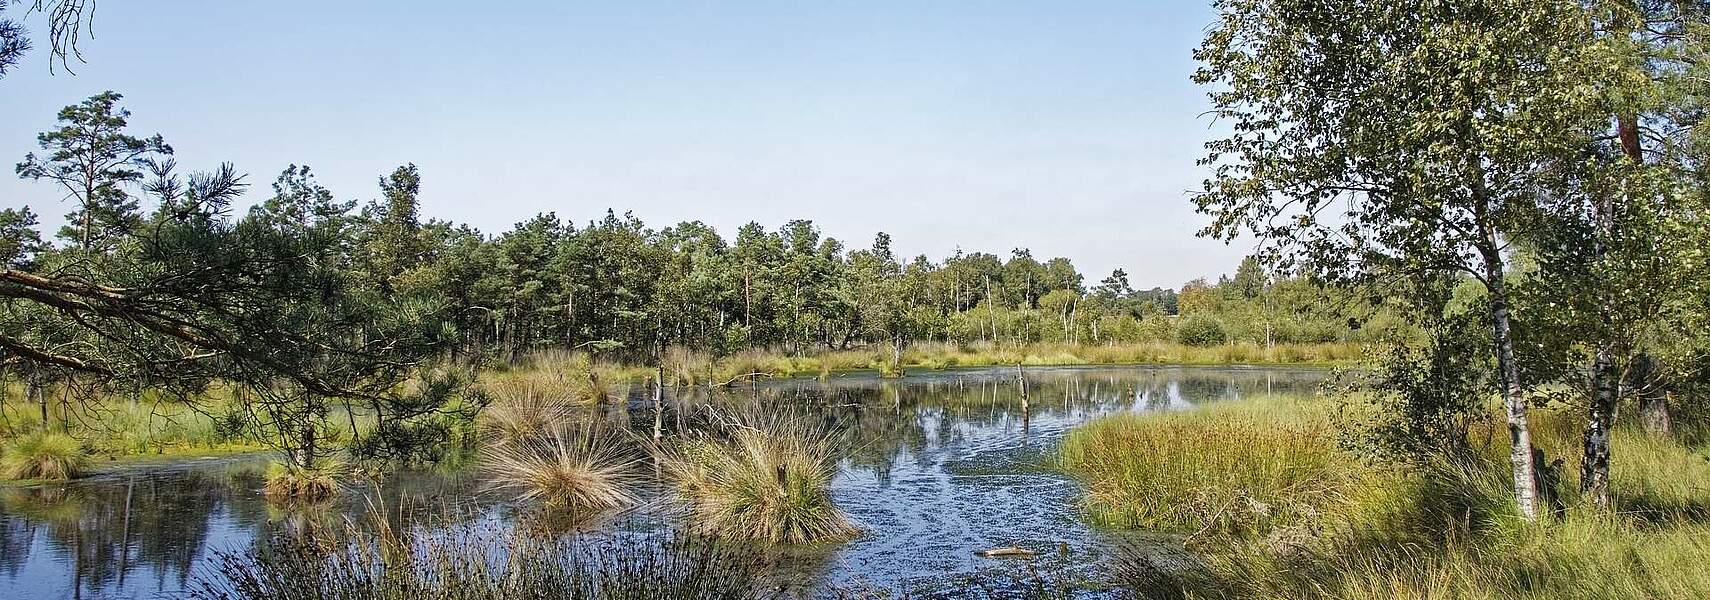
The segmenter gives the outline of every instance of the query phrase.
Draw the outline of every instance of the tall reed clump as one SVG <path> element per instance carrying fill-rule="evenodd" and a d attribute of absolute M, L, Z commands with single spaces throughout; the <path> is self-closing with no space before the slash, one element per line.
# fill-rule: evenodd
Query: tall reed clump
<path fill-rule="evenodd" d="M 622 399 L 628 392 L 628 382 L 644 377 L 649 371 L 639 368 L 628 368 L 605 362 L 596 361 L 584 352 L 548 351 L 533 356 L 518 368 L 482 374 L 482 382 L 489 391 L 496 394 L 538 394 L 546 397 L 563 399 L 576 403 L 603 403 Z"/>
<path fill-rule="evenodd" d="M 807 543 L 848 539 L 861 533 L 831 498 L 829 485 L 837 470 L 836 437 L 830 432 L 793 415 L 745 418 L 727 423 L 722 436 L 689 440 L 658 451 L 660 462 L 674 484 L 677 498 L 689 516 L 692 531 L 724 538 L 787 543 Z"/>
<path fill-rule="evenodd" d="M 566 510 L 578 514 L 588 514 L 633 505 L 639 502 L 638 489 L 642 481 L 636 473 L 637 460 L 623 449 L 619 435 L 593 426 L 586 426 L 576 431 L 564 431 L 542 438 L 507 444 L 490 446 L 484 451 L 483 462 L 497 488 L 515 490 L 522 499 L 544 502 L 549 508 Z"/>
<path fill-rule="evenodd" d="M 39 431 L 21 435 L 0 450 L 0 477 L 13 480 L 28 479 L 68 480 L 82 475 L 88 464 L 88 457 L 79 441 L 66 434 Z"/>
<path fill-rule="evenodd" d="M 279 600 L 309 598 L 324 600 L 641 600 L 764 600 L 783 597 L 777 589 L 757 583 L 766 575 L 764 563 L 752 551 L 685 536 L 628 540 L 590 540 L 576 537 L 542 540 L 507 530 L 461 528 L 449 534 L 381 539 L 380 535 L 353 530 L 346 541 L 329 551 L 323 546 L 286 538 L 268 541 L 257 551 L 220 552 L 211 566 L 195 575 L 189 597 L 199 600 Z"/>
<path fill-rule="evenodd" d="M 1098 420 L 1072 431 L 1061 445 L 1060 463 L 1087 485 L 1084 507 L 1094 521 L 1114 527 L 1232 532 L 1267 530 L 1273 526 L 1306 522 L 1345 498 L 1353 484 L 1351 461 L 1339 453 L 1325 413 L 1304 414 L 1286 406 L 1288 399 L 1264 399 L 1246 403 L 1209 406 L 1195 411 L 1122 414 Z"/>

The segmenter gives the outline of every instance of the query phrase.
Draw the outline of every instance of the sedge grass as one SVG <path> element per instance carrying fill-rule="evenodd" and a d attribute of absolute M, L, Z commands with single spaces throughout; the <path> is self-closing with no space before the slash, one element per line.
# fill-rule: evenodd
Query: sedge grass
<path fill-rule="evenodd" d="M 1069 433 L 1059 455 L 1063 465 L 1087 483 L 1086 512 L 1094 522 L 1112 527 L 1227 532 L 1258 531 L 1311 519 L 1345 498 L 1356 483 L 1347 460 L 1336 450 L 1327 414 L 1290 408 L 1288 398 L 1274 398 L 1210 406 L 1194 411 L 1118 415 L 1094 421 Z"/>
<path fill-rule="evenodd" d="M 566 432 L 520 443 L 490 446 L 483 452 L 483 462 L 496 488 L 514 490 L 521 499 L 541 502 L 553 509 L 560 509 L 580 515 L 634 505 L 639 502 L 638 489 L 642 480 L 635 474 L 637 461 L 622 450 L 618 436 L 590 426 L 574 432 Z"/>
<path fill-rule="evenodd" d="M 340 460 L 325 458 L 313 467 L 304 467 L 276 461 L 269 464 L 264 475 L 263 494 L 269 503 L 285 506 L 311 505 L 327 502 L 334 498 L 341 492 L 343 482 L 349 475 L 351 466 Z"/>
<path fill-rule="evenodd" d="M 762 418 L 757 417 L 729 423 L 723 436 L 685 440 L 658 451 L 660 463 L 674 484 L 677 500 L 687 514 L 692 531 L 722 538 L 796 544 L 843 540 L 861 533 L 831 498 L 829 485 L 837 470 L 835 440 L 830 433 L 799 418 L 785 415 Z"/>
<path fill-rule="evenodd" d="M 763 586 L 765 563 L 751 550 L 682 535 L 642 540 L 600 540 L 572 537 L 544 540 L 497 528 L 462 528 L 436 535 L 374 533 L 353 527 L 336 543 L 312 543 L 286 537 L 264 541 L 256 551 L 219 551 L 211 567 L 195 575 L 189 597 L 199 600 L 280 600 L 310 598 L 325 600 L 654 600 L 755 600 L 782 597 L 776 586 Z"/>
<path fill-rule="evenodd" d="M 67 480 L 81 476 L 88 466 L 88 456 L 78 440 L 66 434 L 49 432 L 35 432 L 22 435 L 6 444 L 0 451 L 0 478 L 16 480 L 25 479 Z"/>
<path fill-rule="evenodd" d="M 1325 401 L 1270 402 L 1217 410 L 1111 417 L 1086 426 L 1065 438 L 1064 467 L 1087 483 L 1089 514 L 1112 514 L 1111 525 L 1219 531 L 1218 535 L 1188 539 L 1198 559 L 1187 565 L 1147 566 L 1156 557 L 1125 556 L 1126 585 L 1153 597 L 1246 598 L 1458 598 L 1495 600 L 1561 598 L 1710 598 L 1710 491 L 1710 452 L 1697 443 L 1648 436 L 1632 426 L 1618 426 L 1612 438 L 1615 511 L 1602 511 L 1578 501 L 1573 481 L 1562 481 L 1563 511 L 1536 524 L 1521 520 L 1512 506 L 1510 474 L 1500 419 L 1490 419 L 1474 427 L 1474 456 L 1456 460 L 1434 459 L 1420 468 L 1398 469 L 1364 461 L 1336 447 L 1334 431 L 1315 429 L 1328 412 Z M 1204 494 L 1255 494 L 1253 480 L 1289 482 L 1275 473 L 1307 473 L 1334 486 L 1257 486 L 1283 496 L 1266 504 L 1309 508 L 1281 520 L 1270 514 L 1207 511 L 1194 500 Z M 1542 408 L 1533 412 L 1536 445 L 1570 466 L 1578 462 L 1576 413 Z M 1187 472 L 1189 468 L 1216 473 L 1217 477 Z"/>

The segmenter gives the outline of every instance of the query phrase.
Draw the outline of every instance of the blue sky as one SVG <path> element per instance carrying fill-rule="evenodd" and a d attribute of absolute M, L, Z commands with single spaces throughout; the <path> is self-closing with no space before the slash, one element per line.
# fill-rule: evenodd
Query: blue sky
<path fill-rule="evenodd" d="M 1014 246 L 1031 247 L 1037 257 L 1068 256 L 1094 281 L 1115 266 L 1128 270 L 1136 287 L 1177 286 L 1191 278 L 1229 272 L 1249 247 L 1193 238 L 1203 221 L 1187 199 L 1205 174 L 1195 163 L 1205 140 L 1220 130 L 1206 118 L 1205 91 L 1191 84 L 1192 51 L 1214 14 L 1200 2 L 632 2 L 596 4 L 520 1 L 485 7 L 476 2 L 184 1 L 100 3 L 77 73 L 52 75 L 40 49 L 0 83 L 0 158 L 9 166 L 34 148 L 34 134 L 51 126 L 56 109 L 108 88 L 125 94 L 137 133 L 163 133 L 185 167 L 208 168 L 228 160 L 250 175 L 252 203 L 287 164 L 308 164 L 341 199 L 376 198 L 376 178 L 398 164 L 414 161 L 424 172 L 423 213 L 497 232 L 540 211 L 578 222 L 629 209 L 655 227 L 699 218 L 728 235 L 750 219 L 772 228 L 791 218 L 813 219 L 828 234 L 863 247 L 878 230 L 891 233 L 900 252 L 941 257 L 959 247 L 1005 254 Z M 32 205 L 56 226 L 67 207 L 51 187 L 0 176 L 0 206 Z M 39 14 L 24 22 L 43 47 Z"/>

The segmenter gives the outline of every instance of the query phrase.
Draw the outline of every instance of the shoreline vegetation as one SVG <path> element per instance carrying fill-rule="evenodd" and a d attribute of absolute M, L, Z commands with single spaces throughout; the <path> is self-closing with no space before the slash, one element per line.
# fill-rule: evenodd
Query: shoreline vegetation
<path fill-rule="evenodd" d="M 994 345 L 915 344 L 901 354 L 901 369 L 890 364 L 886 351 L 867 349 L 799 355 L 768 351 L 751 351 L 711 360 L 705 355 L 677 349 L 667 353 L 664 371 L 668 388 L 742 385 L 752 379 L 822 377 L 860 373 L 894 377 L 959 368 L 1026 366 L 1211 366 L 1228 365 L 1334 367 L 1355 365 L 1364 351 L 1360 344 L 1346 343 L 1260 345 L 1245 343 L 1199 346 L 1160 342 L 1152 343 Z M 190 405 L 149 390 L 132 399 L 108 396 L 104 401 L 58 400 L 60 390 L 46 389 L 48 429 L 76 441 L 88 466 L 98 469 L 104 464 L 123 464 L 161 457 L 222 455 L 267 450 L 269 446 L 243 431 L 241 423 L 225 414 L 237 410 L 229 391 L 214 387 Z M 617 401 L 636 388 L 650 386 L 656 370 L 651 367 L 590 358 L 584 353 L 548 352 L 479 372 L 476 381 L 497 399 L 568 399 L 567 406 Z M 21 385 L 6 388 L 6 401 L 0 404 L 0 437 L 10 441 L 0 458 L 17 452 L 14 441 L 41 429 L 44 407 L 38 402 L 24 402 Z M 365 431 L 372 426 L 369 418 L 357 417 L 358 428 Z M 532 415 L 552 407 L 535 407 Z"/>
<path fill-rule="evenodd" d="M 1505 432 L 1494 401 L 1471 430 L 1471 454 L 1458 459 L 1435 458 L 1407 466 L 1370 460 L 1348 446 L 1349 419 L 1369 408 L 1362 398 L 1262 398 L 1180 412 L 1124 414 L 1102 418 L 1077 428 L 1064 439 L 1059 465 L 1087 486 L 1082 505 L 1086 518 L 1107 528 L 1179 531 L 1193 560 L 1185 566 L 1166 564 L 1151 556 L 1124 556 L 1117 569 L 1125 585 L 1159 598 L 1682 598 L 1703 598 L 1710 591 L 1710 463 L 1710 433 L 1700 421 L 1683 419 L 1673 439 L 1649 436 L 1635 423 L 1620 422 L 1610 439 L 1616 453 L 1614 510 L 1605 511 L 1574 492 L 1578 483 L 1571 472 L 1543 487 L 1551 516 L 1534 523 L 1521 518 L 1511 499 Z M 1534 440 L 1550 455 L 1578 461 L 1578 419 L 1571 409 L 1540 409 L 1533 413 Z"/>

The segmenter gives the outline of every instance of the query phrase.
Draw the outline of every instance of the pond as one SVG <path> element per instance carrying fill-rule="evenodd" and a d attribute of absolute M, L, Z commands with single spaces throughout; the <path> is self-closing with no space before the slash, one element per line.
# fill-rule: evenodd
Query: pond
<path fill-rule="evenodd" d="M 1122 411 L 1178 410 L 1255 396 L 1311 394 L 1327 375 L 1323 370 L 1227 367 L 1028 368 L 1026 410 L 1014 368 L 968 369 L 920 373 L 892 381 L 865 375 L 771 381 L 711 394 L 699 389 L 670 395 L 661 419 L 666 435 L 704 419 L 709 406 L 795 412 L 847 429 L 849 441 L 833 486 L 833 498 L 866 532 L 854 541 L 792 550 L 777 568 L 796 583 L 905 591 L 917 597 L 956 597 L 965 586 L 1001 587 L 1034 576 L 1052 580 L 1096 579 L 1098 566 L 1111 548 L 1159 541 L 1158 537 L 1101 531 L 1084 523 L 1075 508 L 1081 491 L 1074 481 L 1052 470 L 1051 453 L 1065 431 L 1092 418 Z M 0 487 L 0 598 L 172 598 L 200 577 L 218 577 L 209 566 L 220 552 L 243 552 L 272 532 L 359 519 L 378 504 L 423 527 L 451 527 L 472 522 L 551 528 L 555 525 L 483 482 L 478 466 L 393 474 L 379 484 L 354 487 L 331 509 L 308 513 L 271 509 L 259 493 L 265 454 L 114 468 L 69 484 Z M 611 405 L 595 416 L 651 433 L 656 418 L 652 402 L 637 391 L 627 404 Z M 631 516 L 578 527 L 584 536 L 670 527 L 668 516 Z M 1014 544 L 1040 552 L 1026 561 L 977 557 L 975 551 Z"/>

